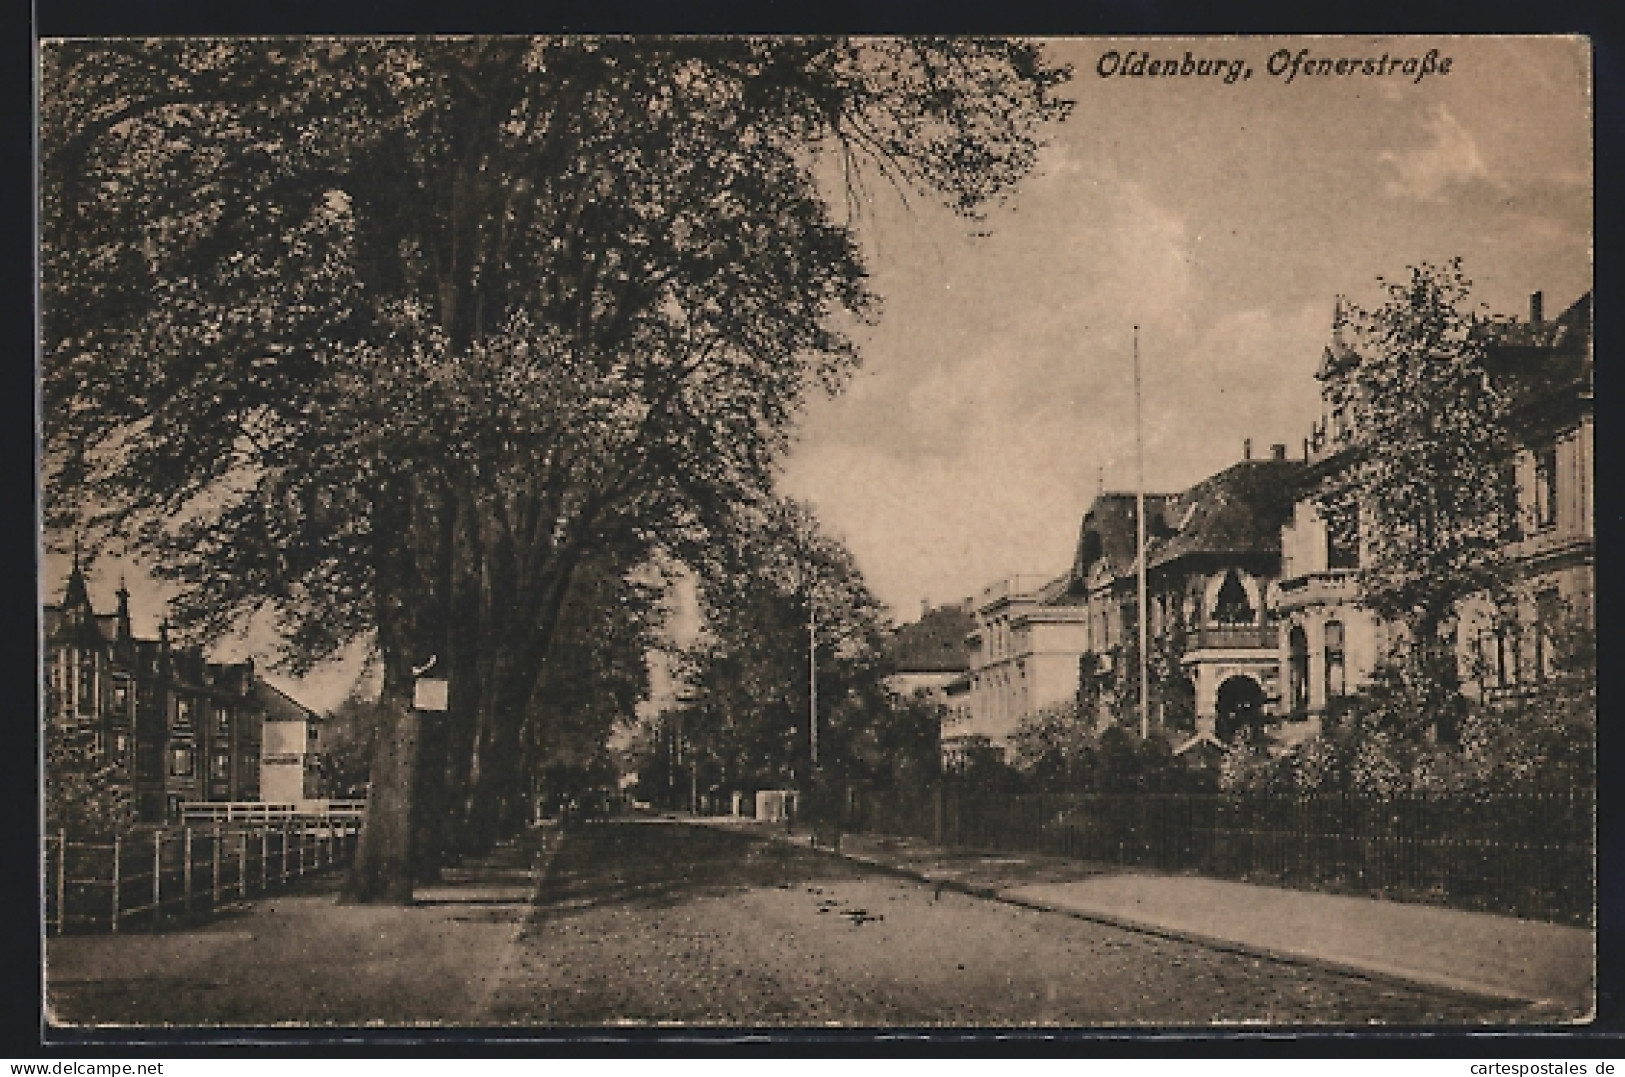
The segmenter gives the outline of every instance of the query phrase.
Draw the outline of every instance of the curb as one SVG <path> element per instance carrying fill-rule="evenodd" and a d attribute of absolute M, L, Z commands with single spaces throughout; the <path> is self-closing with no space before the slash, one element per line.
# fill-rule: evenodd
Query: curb
<path fill-rule="evenodd" d="M 1285 950 L 1138 920 L 1111 913 L 1075 908 L 1029 898 L 988 886 L 979 886 L 948 878 L 938 878 L 906 866 L 876 860 L 866 855 L 810 844 L 803 845 L 782 834 L 768 833 L 754 835 L 763 840 L 797 845 L 817 853 L 858 863 L 890 876 L 907 879 L 934 887 L 938 892 L 953 892 L 1032 911 L 1056 914 L 1150 936 L 1194 944 L 1224 952 L 1337 973 L 1409 987 L 1421 986 L 1477 1001 L 1511 1002 L 1531 1007 L 1537 1017 L 1544 1012 L 1563 1015 L 1561 1025 L 1582 1024 L 1592 1018 L 1574 1012 L 1562 1001 L 1520 993 L 1473 981 L 1374 964 L 1363 964 L 1300 951 Z"/>

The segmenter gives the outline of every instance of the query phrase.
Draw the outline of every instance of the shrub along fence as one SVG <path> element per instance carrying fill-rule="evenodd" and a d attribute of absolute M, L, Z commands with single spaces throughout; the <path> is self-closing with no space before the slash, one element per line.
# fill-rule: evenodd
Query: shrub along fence
<path fill-rule="evenodd" d="M 1223 794 L 1168 794 L 1000 793 L 946 782 L 926 792 L 855 787 L 847 796 L 847 828 L 921 837 L 942 844 L 987 850 L 1043 852 L 1092 861 L 1286 886 L 1430 903 L 1579 925 L 1595 924 L 1594 794 L 1588 790 L 1561 794 L 1437 795 L 1379 799 L 1345 795 L 1281 796 Z"/>
<path fill-rule="evenodd" d="M 168 924 L 207 916 L 229 904 L 284 887 L 299 879 L 351 862 L 360 828 L 355 822 L 310 824 L 291 822 L 278 826 L 236 826 L 140 828 L 107 840 L 79 841 L 63 830 L 47 835 L 44 854 L 46 931 L 53 934 L 157 930 Z"/>

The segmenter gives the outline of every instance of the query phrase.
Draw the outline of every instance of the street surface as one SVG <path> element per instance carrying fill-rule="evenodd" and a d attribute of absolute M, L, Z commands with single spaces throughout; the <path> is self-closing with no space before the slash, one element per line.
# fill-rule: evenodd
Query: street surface
<path fill-rule="evenodd" d="M 587 824 L 569 833 L 543 884 L 536 913 L 522 934 L 513 968 L 493 994 L 491 1018 L 501 1024 L 591 1025 L 623 1021 L 709 1024 L 886 1026 L 1031 1024 L 1080 1026 L 1263 1023 L 1275 1025 L 1421 1025 L 1515 1021 L 1517 1007 L 1259 958 L 999 903 L 880 873 L 824 854 L 723 830 L 650 820 Z"/>
<path fill-rule="evenodd" d="M 171 931 L 49 939 L 47 981 L 51 1019 L 65 1024 L 187 1027 L 412 1025 L 542 1027 L 656 1023 L 744 1026 L 1209 1026 L 1214 1024 L 1455 1026 L 1527 1022 L 1529 1011 L 1511 1004 L 1272 960 L 969 896 L 739 830 L 649 819 L 590 823 L 542 832 L 451 873 L 410 907 L 339 905 L 336 877 L 316 881 L 304 891 L 255 902 L 206 924 Z"/>

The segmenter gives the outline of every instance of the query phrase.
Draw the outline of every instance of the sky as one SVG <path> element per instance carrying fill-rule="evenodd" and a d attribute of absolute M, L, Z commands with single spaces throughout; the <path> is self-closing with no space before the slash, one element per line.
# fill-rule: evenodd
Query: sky
<path fill-rule="evenodd" d="M 1133 326 L 1139 325 L 1146 486 L 1177 491 L 1241 458 L 1248 437 L 1258 455 L 1280 442 L 1296 457 L 1319 409 L 1315 372 L 1339 294 L 1369 305 L 1379 301 L 1377 278 L 1460 256 L 1477 300 L 1499 314 L 1527 313 L 1529 292 L 1541 290 L 1553 315 L 1590 288 L 1592 195 L 1588 51 L 1575 39 L 1074 39 L 1047 43 L 1050 57 L 1073 64 L 1073 115 L 1053 130 L 1032 177 L 983 221 L 971 225 L 915 198 L 907 207 L 881 183 L 862 222 L 884 320 L 859 334 L 865 365 L 839 397 L 811 402 L 782 475 L 782 491 L 810 502 L 828 527 L 848 543 L 871 586 L 902 622 L 918 617 L 922 602 L 957 601 L 1008 575 L 1064 572 L 1096 489 L 1134 489 Z M 1422 77 L 1270 75 L 1270 56 L 1282 47 L 1328 58 L 1437 55 L 1451 70 Z M 1182 62 L 1187 49 L 1194 59 L 1242 59 L 1250 78 L 1101 76 L 1102 55 L 1138 51 Z"/>
<path fill-rule="evenodd" d="M 1319 408 L 1314 376 L 1338 294 L 1374 304 L 1380 276 L 1400 277 L 1411 264 L 1461 257 L 1476 300 L 1498 314 L 1523 314 L 1537 289 L 1553 316 L 1590 288 L 1592 188 L 1589 52 L 1578 39 L 1352 38 L 1066 39 L 1045 44 L 1051 59 L 1073 64 L 1071 117 L 1050 130 L 1033 175 L 981 221 L 968 222 L 918 196 L 904 201 L 873 177 L 856 222 L 884 308 L 880 323 L 855 330 L 865 362 L 840 395 L 809 401 L 779 481 L 782 492 L 805 500 L 850 548 L 871 587 L 901 622 L 917 618 L 922 602 L 957 601 L 1010 574 L 1061 574 L 1069 564 L 1082 517 L 1097 489 L 1134 489 L 1133 326 L 1139 325 L 1146 486 L 1153 491 L 1182 489 L 1241 458 L 1245 438 L 1259 455 L 1281 442 L 1296 456 Z M 1291 57 L 1449 57 L 1449 71 L 1415 76 L 1272 76 L 1271 56 L 1284 48 Z M 90 574 L 95 606 L 110 610 L 121 575 L 128 578 L 137 633 L 155 634 L 164 592 L 135 566 L 105 559 Z M 1101 76 L 1103 55 L 1114 52 L 1122 68 L 1136 51 L 1181 63 L 1188 49 L 1194 60 L 1240 60 L 1249 78 Z M 361 671 L 359 652 L 303 682 L 271 673 L 271 679 L 319 710 L 339 701 Z M 218 658 L 270 655 L 264 626 L 213 648 Z M 53 555 L 41 581 L 47 601 L 58 601 L 68 565 Z"/>

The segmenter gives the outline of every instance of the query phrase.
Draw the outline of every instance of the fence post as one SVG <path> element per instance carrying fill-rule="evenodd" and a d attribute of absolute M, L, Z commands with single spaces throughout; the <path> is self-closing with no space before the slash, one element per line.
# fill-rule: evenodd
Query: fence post
<path fill-rule="evenodd" d="M 113 845 L 113 856 L 111 874 L 111 931 L 117 934 L 119 917 L 119 899 L 121 840 L 119 835 L 115 834 Z"/>
<path fill-rule="evenodd" d="M 183 830 L 183 854 L 184 858 L 183 873 L 183 911 L 188 915 L 191 911 L 191 901 L 193 885 L 193 850 L 192 829 L 187 825 Z"/>
<path fill-rule="evenodd" d="M 241 830 L 239 834 L 240 838 L 239 847 L 239 893 L 240 899 L 246 901 L 248 894 L 248 840 L 246 830 Z"/>
<path fill-rule="evenodd" d="M 221 868 L 221 845 L 222 839 L 220 823 L 216 822 L 213 829 L 211 912 L 217 910 L 220 904 Z"/>
<path fill-rule="evenodd" d="M 262 894 L 269 891 L 268 845 L 268 829 L 262 825 L 260 830 L 262 889 Z"/>
<path fill-rule="evenodd" d="M 281 881 L 283 885 L 287 884 L 289 876 L 289 853 L 290 825 L 285 821 L 282 828 L 281 869 Z"/>
<path fill-rule="evenodd" d="M 58 828 L 58 858 L 56 883 L 57 897 L 57 935 L 65 934 L 66 914 L 66 869 L 67 845 L 65 828 Z"/>
<path fill-rule="evenodd" d="M 162 918 L 162 847 L 164 831 L 160 829 L 154 832 L 153 889 L 153 925 L 155 930 L 160 926 Z"/>

